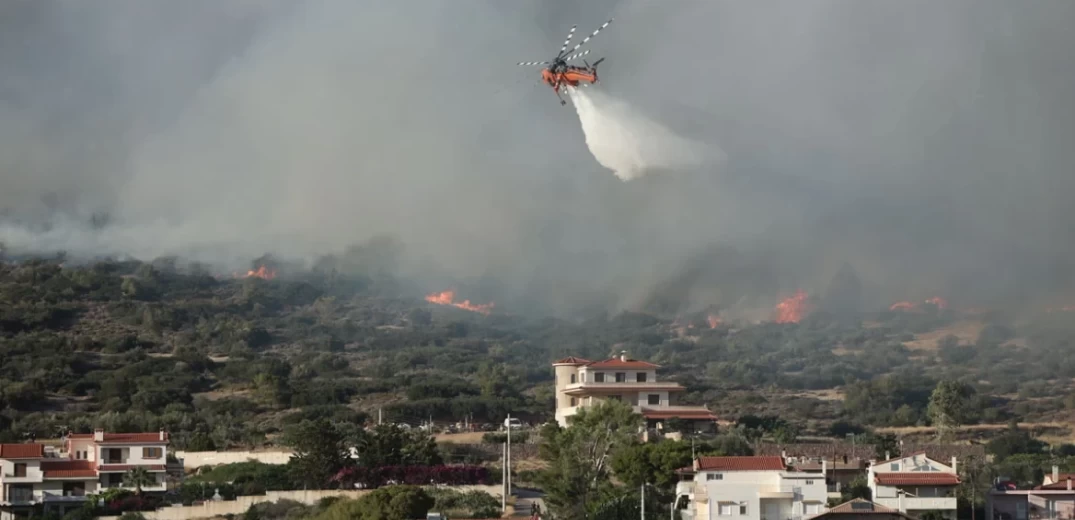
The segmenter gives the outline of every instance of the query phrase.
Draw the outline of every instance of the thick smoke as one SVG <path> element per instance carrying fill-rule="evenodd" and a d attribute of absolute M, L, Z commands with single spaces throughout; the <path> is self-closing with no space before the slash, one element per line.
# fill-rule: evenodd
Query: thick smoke
<path fill-rule="evenodd" d="M 1072 290 L 1075 244 L 1070 223 L 1075 131 L 1075 69 L 1069 66 L 1075 4 L 1067 0 L 965 0 L 874 3 L 840 0 L 793 3 L 598 1 L 580 3 L 478 0 L 371 3 L 344 0 L 188 2 L 102 0 L 90 3 L 41 0 L 0 4 L 0 242 L 15 250 L 63 248 L 72 254 L 126 253 L 146 258 L 172 253 L 229 266 L 269 252 L 308 259 L 384 234 L 406 244 L 406 272 L 493 281 L 500 302 L 514 295 L 560 307 L 581 302 L 631 307 L 658 300 L 694 306 L 771 298 L 796 288 L 821 293 L 845 262 L 860 278 L 864 306 L 943 295 L 954 304 L 1018 304 Z M 615 15 L 617 21 L 588 44 L 602 58 L 602 90 L 675 135 L 725 153 L 726 162 L 621 182 L 593 160 L 575 114 L 562 108 L 536 72 L 513 64 L 552 57 L 572 23 L 581 33 Z"/>
<path fill-rule="evenodd" d="M 672 133 L 665 127 L 635 112 L 630 105 L 612 98 L 597 89 L 583 88 L 568 88 L 568 92 L 576 109 L 588 148 L 598 162 L 612 171 L 623 180 L 630 180 L 654 169 L 681 170 L 695 168 L 705 164 L 707 155 L 715 166 L 720 156 L 713 146 L 708 152 L 701 144 L 688 141 Z"/>

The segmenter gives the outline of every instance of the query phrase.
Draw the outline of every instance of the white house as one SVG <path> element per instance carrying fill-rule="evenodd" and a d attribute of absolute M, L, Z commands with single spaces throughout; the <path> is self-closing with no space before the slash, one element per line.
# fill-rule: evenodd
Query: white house
<path fill-rule="evenodd" d="M 783 458 L 778 456 L 702 457 L 695 460 L 691 472 L 694 478 L 677 484 L 677 507 L 684 507 L 681 513 L 684 518 L 699 520 L 797 520 L 824 512 L 827 501 L 827 488 L 823 474 L 792 471 L 786 466 Z"/>
<path fill-rule="evenodd" d="M 950 465 L 945 465 L 926 457 L 923 451 L 898 458 L 884 461 L 871 463 L 867 471 L 867 482 L 872 494 L 873 502 L 912 516 L 918 516 L 928 511 L 940 512 L 945 518 L 955 519 L 957 507 L 956 489 L 960 482 L 957 470 L 957 459 L 953 457 Z"/>
<path fill-rule="evenodd" d="M 0 520 L 6 520 L 40 510 L 52 511 L 61 515 L 68 510 L 80 507 L 88 495 L 101 492 L 109 488 L 124 487 L 123 477 L 131 469 L 144 468 L 153 480 L 152 484 L 141 488 L 147 492 L 162 492 L 166 490 L 166 464 L 168 437 L 167 432 L 145 433 L 108 433 L 98 430 L 91 434 L 71 434 L 65 438 L 62 451 L 38 443 L 0 444 Z"/>

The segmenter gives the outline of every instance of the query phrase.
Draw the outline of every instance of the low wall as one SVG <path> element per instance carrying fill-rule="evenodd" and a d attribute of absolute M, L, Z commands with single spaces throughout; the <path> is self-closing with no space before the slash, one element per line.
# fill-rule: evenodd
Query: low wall
<path fill-rule="evenodd" d="M 244 514 L 253 503 L 274 502 L 284 499 L 311 505 L 326 497 L 358 498 L 371 490 L 299 490 L 297 491 L 269 491 L 265 495 L 249 496 L 240 496 L 231 501 L 208 501 L 202 504 L 189 506 L 172 506 L 149 512 L 141 513 L 149 520 L 189 520 L 213 518 L 230 514 Z M 494 486 L 454 486 L 450 488 L 462 492 L 474 490 L 483 491 L 499 498 L 503 492 L 500 485 Z M 100 516 L 99 520 L 118 520 L 120 516 Z"/>
<path fill-rule="evenodd" d="M 202 466 L 210 465 L 210 466 L 245 462 L 251 459 L 268 464 L 286 464 L 291 457 L 292 451 L 214 451 L 192 452 L 180 451 L 175 453 L 176 457 L 183 460 L 184 469 L 195 469 Z"/>

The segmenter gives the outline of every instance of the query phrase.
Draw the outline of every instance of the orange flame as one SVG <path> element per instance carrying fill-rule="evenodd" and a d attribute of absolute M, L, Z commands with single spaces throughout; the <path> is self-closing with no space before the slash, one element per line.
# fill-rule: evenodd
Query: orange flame
<path fill-rule="evenodd" d="M 776 314 L 775 323 L 798 323 L 809 310 L 807 299 L 808 295 L 800 289 L 794 295 L 783 300 L 776 306 Z"/>
<path fill-rule="evenodd" d="M 707 315 L 707 322 L 710 328 L 714 329 L 721 325 L 722 321 L 719 316 L 714 314 Z"/>
<path fill-rule="evenodd" d="M 901 301 L 894 304 L 890 306 L 889 311 L 912 311 L 916 310 L 917 306 L 913 303 L 905 301 Z"/>
<path fill-rule="evenodd" d="M 246 275 L 247 278 L 251 277 L 255 277 L 267 280 L 270 280 L 275 278 L 277 274 L 275 270 L 268 268 L 265 266 L 261 266 L 254 270 L 249 270 Z"/>
<path fill-rule="evenodd" d="M 431 294 L 425 297 L 425 301 L 440 305 L 449 305 L 466 310 L 483 314 L 488 316 L 495 304 L 494 303 L 482 304 L 472 304 L 469 300 L 465 300 L 458 302 L 454 302 L 454 291 L 450 290 Z"/>

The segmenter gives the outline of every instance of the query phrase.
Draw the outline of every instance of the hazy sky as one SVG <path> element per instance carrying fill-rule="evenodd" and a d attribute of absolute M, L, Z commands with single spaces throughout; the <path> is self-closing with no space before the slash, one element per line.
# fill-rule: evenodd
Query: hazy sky
<path fill-rule="evenodd" d="M 545 301 L 578 302 L 606 293 L 617 306 L 639 306 L 660 291 L 679 291 L 686 306 L 754 299 L 759 306 L 798 287 L 819 293 L 843 262 L 850 262 L 878 302 L 939 296 L 976 305 L 1071 295 L 1075 248 L 1072 220 L 1075 67 L 1071 63 L 1075 4 L 1068 0 L 826 1 L 610 0 L 579 2 L 473 0 L 384 2 L 323 1 L 157 0 L 25 0 L 0 3 L 0 215 L 0 240 L 10 248 L 65 249 L 76 254 L 182 255 L 234 266 L 267 252 L 300 257 L 334 252 L 382 233 L 404 241 L 412 270 L 499 281 L 497 298 L 539 293 Z M 725 162 L 689 171 L 662 171 L 624 183 L 599 165 L 587 150 L 578 116 L 539 82 L 538 70 L 514 64 L 554 56 L 572 23 L 579 25 L 576 41 L 614 15 L 617 20 L 590 43 L 592 58 L 603 57 L 600 91 L 679 134 L 723 152 Z M 84 226 L 92 213 L 109 213 L 111 224 L 96 232 Z"/>

